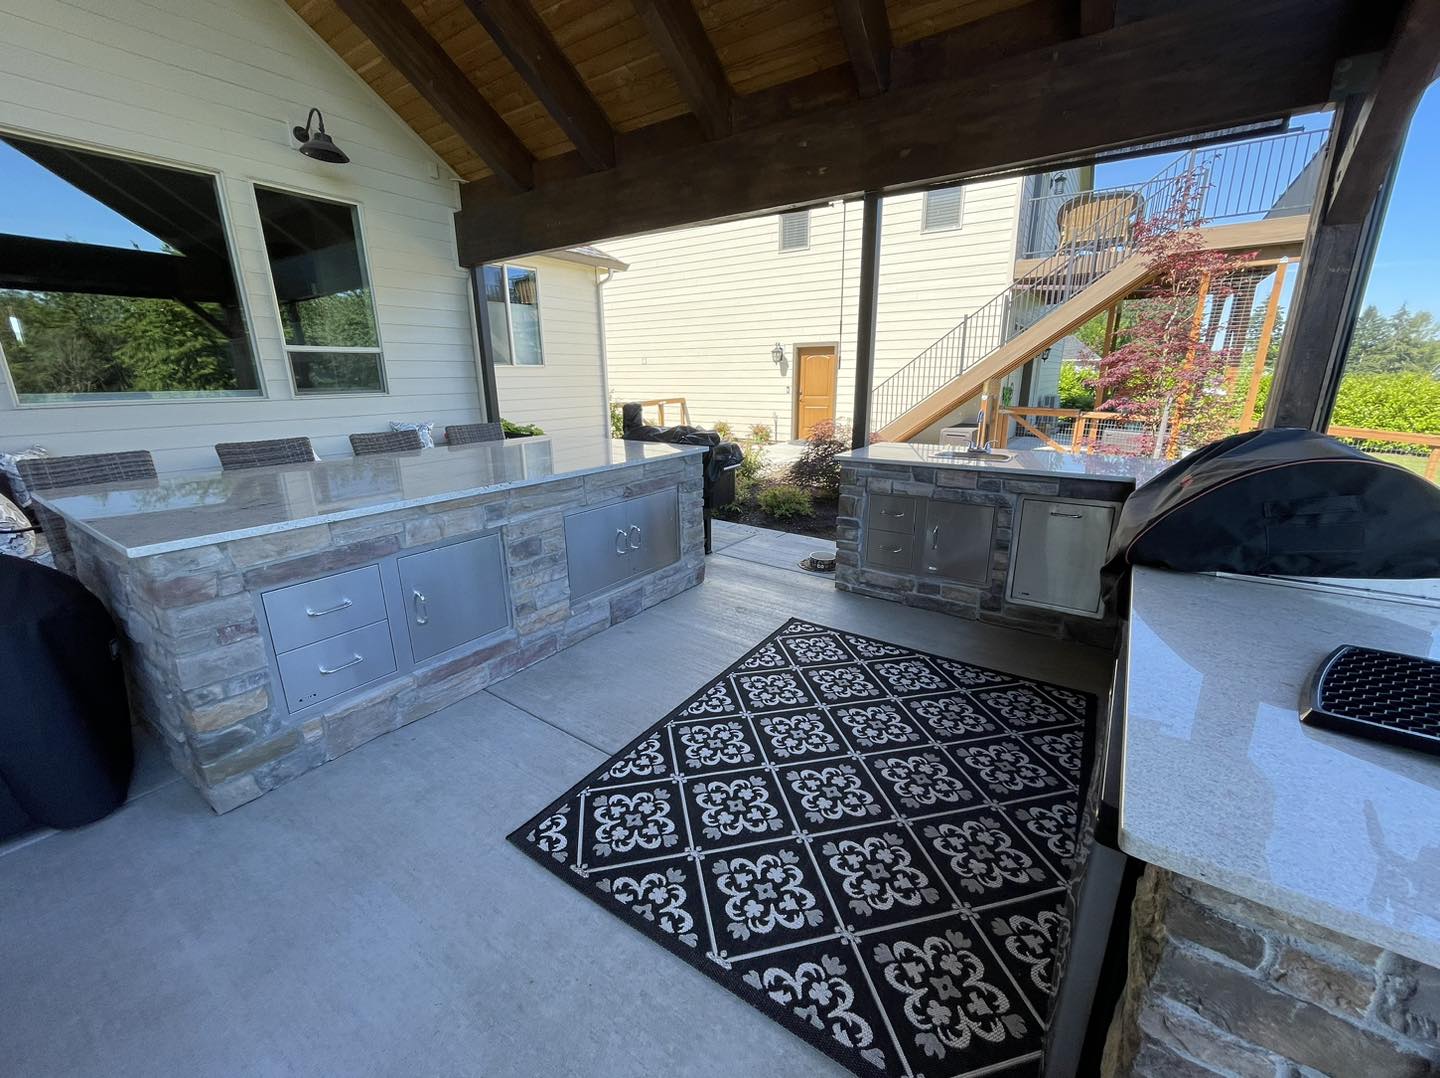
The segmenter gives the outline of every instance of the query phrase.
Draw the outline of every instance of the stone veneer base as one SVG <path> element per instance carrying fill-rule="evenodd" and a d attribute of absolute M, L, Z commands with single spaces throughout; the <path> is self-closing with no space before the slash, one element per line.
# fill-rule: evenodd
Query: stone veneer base
<path fill-rule="evenodd" d="M 217 812 L 225 812 L 384 733 L 444 708 L 556 652 L 702 582 L 704 575 L 701 457 L 690 455 L 407 509 L 130 560 L 77 528 L 71 530 L 78 577 L 103 600 L 121 627 L 132 713 L 159 733 L 172 761 Z M 505 548 L 513 617 L 511 631 L 434 662 L 424 663 L 295 717 L 280 704 L 256 612 L 258 592 L 379 561 L 398 552 L 498 530 Z M 564 512 L 674 486 L 680 490 L 680 558 L 671 565 L 608 593 L 570 602 Z"/>
<path fill-rule="evenodd" d="M 1134 482 L 1114 479 L 1062 477 L 1053 479 L 1012 476 L 1002 472 L 931 467 L 898 463 L 867 463 L 842 466 L 837 539 L 836 588 L 1028 632 L 1101 646 L 1113 646 L 1117 631 L 1116 617 L 1108 609 L 1102 618 L 1089 618 L 1008 601 L 1005 596 L 1015 510 L 1021 497 L 1026 495 L 1123 502 L 1134 489 Z M 900 495 L 996 507 L 996 526 L 987 581 L 982 586 L 930 579 L 863 566 L 861 559 L 862 530 L 871 494 Z"/>

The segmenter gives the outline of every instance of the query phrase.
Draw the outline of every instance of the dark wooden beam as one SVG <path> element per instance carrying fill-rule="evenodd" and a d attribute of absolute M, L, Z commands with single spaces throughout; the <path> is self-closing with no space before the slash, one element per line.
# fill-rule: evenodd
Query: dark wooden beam
<path fill-rule="evenodd" d="M 1410 0 L 1398 23 L 1382 61 L 1377 82 L 1364 100 L 1356 125 L 1336 169 L 1333 187 L 1325 214 L 1329 224 L 1358 224 L 1364 219 L 1401 148 L 1412 117 L 1420 98 L 1435 77 L 1437 61 L 1440 57 L 1440 0 Z"/>
<path fill-rule="evenodd" d="M 236 283 L 228 262 L 219 257 L 187 256 L 75 242 L 0 234 L 0 288 L 50 292 L 83 293 L 140 298 L 162 298 L 237 306 Z"/>
<path fill-rule="evenodd" d="M 614 134 L 608 118 L 528 0 L 466 0 L 466 5 L 574 145 L 582 159 L 593 169 L 609 168 L 615 164 Z"/>
<path fill-rule="evenodd" d="M 871 423 L 870 418 L 878 311 L 883 199 L 879 192 L 867 192 L 863 200 L 860 274 L 857 301 L 857 331 L 854 398 L 852 420 L 852 448 L 859 449 L 868 445 Z"/>
<path fill-rule="evenodd" d="M 892 41 L 885 0 L 834 0 L 835 11 L 856 80 L 860 96 L 867 97 L 884 92 L 890 85 Z"/>
<path fill-rule="evenodd" d="M 855 194 L 1071 159 L 1105 149 L 1275 116 L 1316 106 L 1328 100 L 1333 66 L 1345 43 L 1344 29 L 1353 0 L 1223 0 L 950 73 L 949 77 L 803 115 L 718 140 L 628 162 L 604 173 L 565 179 L 525 194 L 495 200 L 464 184 L 456 233 L 461 261 L 467 265 L 523 253 Z"/>
<path fill-rule="evenodd" d="M 633 0 L 634 7 L 658 52 L 671 72 L 707 139 L 719 139 L 731 131 L 734 93 L 720 60 L 689 0 Z"/>
<path fill-rule="evenodd" d="M 533 156 L 439 44 L 433 39 L 401 0 L 336 0 L 337 5 L 399 72 L 511 190 L 525 190 L 533 184 Z"/>
<path fill-rule="evenodd" d="M 1116 0 L 1079 0 L 1079 28 L 1082 35 L 1089 35 L 1106 32 L 1116 25 Z"/>

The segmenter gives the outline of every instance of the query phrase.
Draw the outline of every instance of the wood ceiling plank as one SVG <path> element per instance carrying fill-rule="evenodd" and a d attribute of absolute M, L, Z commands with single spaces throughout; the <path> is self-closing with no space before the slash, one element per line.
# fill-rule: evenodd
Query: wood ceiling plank
<path fill-rule="evenodd" d="M 530 152 L 411 12 L 402 5 L 383 0 L 337 0 L 338 5 L 489 167 L 514 190 L 527 189 L 533 181 L 533 158 Z"/>
<path fill-rule="evenodd" d="M 615 161 L 614 137 L 609 119 L 539 16 L 526 0 L 467 0 L 467 6 L 584 159 L 595 169 L 611 168 Z"/>

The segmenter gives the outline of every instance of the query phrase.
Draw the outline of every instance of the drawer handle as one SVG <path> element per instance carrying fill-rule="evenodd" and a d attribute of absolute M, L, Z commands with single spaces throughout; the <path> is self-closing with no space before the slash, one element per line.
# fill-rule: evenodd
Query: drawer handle
<path fill-rule="evenodd" d="M 627 532 L 623 529 L 617 529 L 615 548 L 616 555 L 625 555 L 629 550 Z"/>
<path fill-rule="evenodd" d="M 414 620 L 417 625 L 424 625 L 428 623 L 428 602 L 426 597 L 420 590 L 414 589 L 412 599 L 412 605 L 414 609 Z"/>
<path fill-rule="evenodd" d="M 883 548 L 887 553 L 898 554 L 903 552 L 903 546 L 887 546 Z"/>
<path fill-rule="evenodd" d="M 939 566 L 927 564 L 926 568 L 928 572 L 936 573 L 941 571 Z"/>
<path fill-rule="evenodd" d="M 307 607 L 305 612 L 308 617 L 318 617 L 341 611 L 349 608 L 354 605 L 352 600 L 348 598 L 344 598 L 337 605 L 321 610 L 317 610 Z"/>
<path fill-rule="evenodd" d="M 341 664 L 332 668 L 327 668 L 323 666 L 317 666 L 318 672 L 322 675 L 331 675 L 339 672 L 363 662 L 363 657 L 359 654 L 355 654 L 351 660 Z"/>
<path fill-rule="evenodd" d="M 893 511 L 882 508 L 880 512 L 882 516 L 892 517 L 897 519 L 902 518 L 906 515 L 904 511 Z"/>
<path fill-rule="evenodd" d="M 637 550 L 641 548 L 642 542 L 642 531 L 638 525 L 631 525 L 629 529 L 629 547 L 633 550 Z"/>
<path fill-rule="evenodd" d="M 1084 514 L 1076 512 L 1064 512 L 1051 509 L 1048 514 L 1053 517 L 1058 517 L 1072 519 L 1083 519 Z"/>

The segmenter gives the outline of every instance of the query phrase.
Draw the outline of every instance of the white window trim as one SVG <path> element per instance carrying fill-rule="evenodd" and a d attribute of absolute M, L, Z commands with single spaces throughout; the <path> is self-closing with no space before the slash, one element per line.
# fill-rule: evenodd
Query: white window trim
<path fill-rule="evenodd" d="M 377 298 L 369 265 L 369 252 L 363 203 L 336 197 L 295 186 L 251 178 L 250 185 L 261 254 L 269 287 L 270 299 L 292 399 L 301 400 L 388 396 L 390 392 Z M 289 345 L 285 339 L 285 323 L 281 312 L 256 192 L 261 188 L 323 202 L 351 207 L 353 212 L 362 281 L 368 293 L 378 345 L 342 347 L 331 346 Z M 290 352 L 330 352 L 375 354 L 379 356 L 380 389 L 325 392 L 299 391 Z"/>
<path fill-rule="evenodd" d="M 187 396 L 161 397 L 124 394 L 76 394 L 65 400 L 34 402 L 22 402 L 10 371 L 8 358 L 0 346 L 0 379 L 6 391 L 1 401 L 12 410 L 94 407 L 177 405 L 234 401 L 253 402 L 269 396 L 242 267 L 235 241 L 234 217 L 227 197 L 225 172 L 200 164 L 133 151 L 13 125 L 0 125 L 0 135 L 7 135 L 141 163 L 177 169 L 211 177 L 214 183 L 218 209 L 236 291 L 238 307 L 254 371 L 255 391 L 198 391 Z"/>
<path fill-rule="evenodd" d="M 922 195 L 921 218 L 921 233 L 932 233 L 951 232 L 963 230 L 965 206 L 965 188 L 960 186 L 945 188 L 934 188 L 926 190 Z M 928 223 L 929 213 L 929 204 L 932 196 L 941 193 L 947 193 L 955 190 L 958 200 L 955 224 L 933 225 Z"/>
<path fill-rule="evenodd" d="M 806 208 L 801 210 L 787 211 L 777 215 L 778 227 L 778 233 L 777 244 L 779 253 L 784 254 L 810 250 L 811 244 L 811 227 L 813 223 L 810 209 Z M 796 246 L 785 246 L 785 218 L 802 214 L 805 218 L 805 244 Z"/>
<path fill-rule="evenodd" d="M 547 348 L 544 337 L 544 321 L 539 293 L 540 267 L 521 263 L 506 262 L 502 263 L 489 263 L 481 267 L 481 297 L 484 298 L 483 270 L 488 266 L 498 267 L 501 271 L 507 339 L 510 359 L 504 362 L 497 361 L 493 355 L 489 358 L 493 367 L 517 370 L 543 370 L 547 365 Z M 536 282 L 536 320 L 537 332 L 540 338 L 540 362 L 536 364 L 521 364 L 515 361 L 515 345 L 513 327 L 513 319 L 510 314 L 511 305 L 508 284 L 508 269 L 512 267 L 533 272 Z M 486 351 L 490 351 L 490 343 L 486 341 Z"/>

